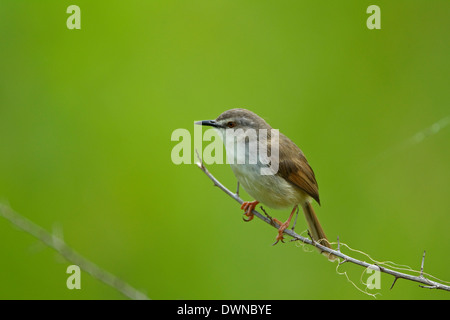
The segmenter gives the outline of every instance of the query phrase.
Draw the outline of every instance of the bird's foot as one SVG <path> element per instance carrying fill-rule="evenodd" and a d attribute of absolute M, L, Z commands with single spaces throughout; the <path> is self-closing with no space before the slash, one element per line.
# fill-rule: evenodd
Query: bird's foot
<path fill-rule="evenodd" d="M 290 221 L 290 220 L 287 221 L 283 223 L 277 219 L 275 218 L 272 219 L 280 226 L 278 229 L 278 234 L 276 238 L 276 241 L 271 245 L 275 245 L 280 241 L 284 243 L 284 235 L 283 237 L 284 230 L 288 228 Z"/>
<path fill-rule="evenodd" d="M 241 209 L 245 211 L 244 216 L 248 217 L 247 218 L 243 217 L 243 219 L 246 223 L 247 222 L 251 221 L 254 217 L 254 216 L 253 212 L 252 212 L 259 203 L 259 201 L 255 201 L 257 200 L 248 202 L 246 201 L 242 203 L 241 208 Z"/>
<path fill-rule="evenodd" d="M 280 221 L 274 218 L 273 219 L 279 226 L 278 230 L 278 234 L 276 238 L 276 241 L 271 245 L 275 245 L 280 241 L 284 243 L 284 239 L 283 234 L 286 228 L 287 229 L 288 228 L 293 215 L 296 211 L 297 210 L 297 206 L 295 206 L 292 211 L 288 219 L 283 223 Z"/>

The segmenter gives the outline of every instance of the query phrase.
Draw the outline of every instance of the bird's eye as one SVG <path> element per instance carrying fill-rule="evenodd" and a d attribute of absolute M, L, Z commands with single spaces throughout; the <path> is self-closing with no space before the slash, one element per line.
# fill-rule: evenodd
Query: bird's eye
<path fill-rule="evenodd" d="M 234 124 L 236 123 L 231 121 L 227 123 L 227 127 L 230 128 L 236 127 L 234 126 L 237 124 Z"/>

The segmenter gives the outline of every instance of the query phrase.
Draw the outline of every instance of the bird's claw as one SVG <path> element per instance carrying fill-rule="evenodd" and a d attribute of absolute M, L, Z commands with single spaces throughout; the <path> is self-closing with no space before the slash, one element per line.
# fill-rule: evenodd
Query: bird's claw
<path fill-rule="evenodd" d="M 246 201 L 242 203 L 241 208 L 241 209 L 245 211 L 243 219 L 246 223 L 247 222 L 251 221 L 254 217 L 253 211 L 259 202 L 258 201 L 254 201 L 248 202 Z M 246 217 L 248 218 L 245 218 Z"/>

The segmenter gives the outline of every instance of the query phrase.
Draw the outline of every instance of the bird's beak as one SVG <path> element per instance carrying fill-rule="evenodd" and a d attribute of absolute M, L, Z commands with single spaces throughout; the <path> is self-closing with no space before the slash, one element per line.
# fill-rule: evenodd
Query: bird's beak
<path fill-rule="evenodd" d="M 205 126 L 219 127 L 219 126 L 216 122 L 215 120 L 202 120 L 204 121 L 199 121 L 195 122 L 195 124 Z"/>

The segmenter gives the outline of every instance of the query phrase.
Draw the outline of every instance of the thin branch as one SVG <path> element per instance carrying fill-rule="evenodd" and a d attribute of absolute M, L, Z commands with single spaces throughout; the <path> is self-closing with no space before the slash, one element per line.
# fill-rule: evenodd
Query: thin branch
<path fill-rule="evenodd" d="M 423 271 L 424 267 L 425 255 L 426 251 L 424 251 L 421 265 L 420 273 L 420 277 L 423 277 Z"/>
<path fill-rule="evenodd" d="M 369 163 L 369 166 L 372 166 L 383 160 L 385 160 L 395 155 L 395 154 L 405 150 L 417 144 L 421 143 L 428 138 L 433 136 L 438 133 L 446 127 L 450 125 L 450 115 L 445 116 L 445 117 L 434 123 L 430 126 L 416 133 L 412 136 L 401 143 L 393 146 L 387 149 L 383 152 L 373 157 Z"/>
<path fill-rule="evenodd" d="M 383 267 L 357 259 L 345 254 L 340 251 L 340 242 L 338 237 L 338 250 L 334 250 L 322 245 L 317 242 L 302 236 L 289 229 L 285 229 L 284 233 L 289 236 L 304 243 L 318 248 L 322 251 L 332 254 L 343 260 L 339 264 L 347 263 L 348 262 L 361 266 L 365 268 L 369 268 L 394 276 L 395 278 L 394 282 L 391 287 L 391 289 L 397 280 L 398 279 L 403 279 L 427 285 L 422 287 L 432 289 L 439 289 L 447 291 L 450 291 L 450 286 L 428 279 L 423 276 L 423 265 L 425 256 L 425 252 L 422 261 L 422 266 L 420 276 L 416 276 L 404 273 L 388 268 Z M 198 167 L 204 172 L 213 183 L 229 196 L 242 205 L 243 201 L 239 196 L 228 189 L 220 182 L 208 171 L 199 157 Z M 257 210 L 253 210 L 253 214 L 261 220 L 278 229 L 279 225 L 271 219 L 270 219 L 268 214 L 264 211 L 265 215 L 260 214 Z"/>
<path fill-rule="evenodd" d="M 149 298 L 143 293 L 137 290 L 121 279 L 110 273 L 102 269 L 92 262 L 82 256 L 65 243 L 63 239 L 55 234 L 50 233 L 38 225 L 14 211 L 8 206 L 0 203 L 0 215 L 17 227 L 41 241 L 42 243 L 56 251 L 68 261 L 78 266 L 83 270 L 92 276 L 118 291 L 130 299 L 141 300 L 149 300 Z"/>

